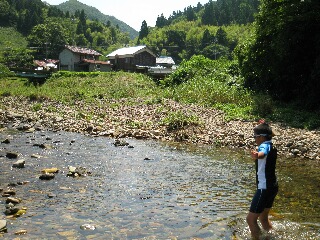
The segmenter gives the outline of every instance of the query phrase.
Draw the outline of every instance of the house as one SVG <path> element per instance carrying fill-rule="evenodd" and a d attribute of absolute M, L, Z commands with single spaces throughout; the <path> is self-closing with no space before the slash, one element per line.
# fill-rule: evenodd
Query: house
<path fill-rule="evenodd" d="M 148 74 L 152 77 L 157 79 L 161 79 L 164 78 L 169 75 L 175 70 L 176 70 L 176 66 L 174 61 L 172 58 L 172 57 L 165 56 L 161 56 L 157 58 L 156 59 L 156 66 L 148 68 Z"/>
<path fill-rule="evenodd" d="M 84 59 L 78 63 L 78 67 L 83 71 L 88 72 L 96 71 L 107 72 L 111 71 L 112 67 L 112 66 L 109 61 L 100 61 L 94 60 Z"/>
<path fill-rule="evenodd" d="M 91 49 L 73 46 L 66 45 L 64 50 L 59 54 L 60 66 L 60 70 L 77 71 L 111 71 L 112 65 L 108 62 L 104 62 L 99 60 L 99 57 L 103 55 L 96 51 Z"/>
<path fill-rule="evenodd" d="M 161 66 L 167 68 L 172 68 L 175 64 L 174 59 L 173 61 L 172 57 L 166 56 L 159 56 L 161 57 L 156 58 L 156 65 Z"/>
<path fill-rule="evenodd" d="M 119 49 L 113 52 L 108 55 L 107 56 L 110 61 L 110 63 L 114 66 L 114 70 L 120 70 L 132 72 L 147 72 L 148 67 L 157 65 L 156 64 L 156 55 L 146 46 L 137 46 L 133 47 L 127 47 Z"/>
<path fill-rule="evenodd" d="M 57 71 L 59 60 L 50 59 L 46 59 L 44 60 L 34 60 L 34 69 L 38 71 Z"/>

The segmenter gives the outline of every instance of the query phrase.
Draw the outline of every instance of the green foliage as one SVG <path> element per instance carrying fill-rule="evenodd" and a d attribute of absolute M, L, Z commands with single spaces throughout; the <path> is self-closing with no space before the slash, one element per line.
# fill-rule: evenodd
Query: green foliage
<path fill-rule="evenodd" d="M 165 96 L 180 102 L 197 104 L 208 107 L 217 107 L 226 112 L 228 119 L 239 118 L 250 118 L 254 104 L 251 93 L 242 86 L 243 79 L 239 75 L 239 71 L 237 63 L 233 61 L 223 60 L 211 60 L 202 56 L 194 56 L 188 61 L 183 61 L 177 70 L 167 78 L 160 83 L 165 87 Z"/>
<path fill-rule="evenodd" d="M 70 37 L 68 31 L 69 30 L 62 25 L 58 20 L 54 21 L 50 20 L 52 21 L 47 21 L 43 24 L 39 24 L 34 27 L 28 37 L 28 41 L 30 42 L 31 47 L 37 47 L 37 58 L 42 59 L 52 58 L 57 59 L 60 53 L 64 47 L 64 45 L 70 41 Z"/>
<path fill-rule="evenodd" d="M 138 32 L 136 30 L 129 26 L 125 23 L 119 20 L 112 16 L 105 15 L 95 8 L 82 3 L 78 1 L 67 1 L 56 6 L 59 9 L 64 12 L 68 12 L 72 14 L 74 14 L 77 10 L 79 11 L 84 10 L 88 20 L 89 19 L 92 21 L 98 20 L 100 22 L 105 24 L 109 22 L 109 26 L 106 27 L 110 27 L 110 23 L 113 27 L 118 26 L 119 30 L 124 33 L 129 33 L 130 38 L 133 39 L 138 36 Z"/>
<path fill-rule="evenodd" d="M 162 120 L 162 124 L 166 126 L 169 131 L 181 129 L 187 126 L 195 125 L 196 126 L 201 124 L 200 120 L 196 115 L 190 114 L 186 114 L 181 111 L 177 111 L 175 112 L 169 112 L 166 117 Z"/>
<path fill-rule="evenodd" d="M 142 23 L 141 28 L 139 34 L 138 41 L 148 36 L 149 31 L 148 26 L 146 21 L 144 20 Z"/>
<path fill-rule="evenodd" d="M 245 84 L 252 89 L 270 94 L 276 99 L 283 101 L 290 102 L 300 101 L 300 107 L 312 109 L 319 109 L 320 103 L 320 99 L 319 95 L 320 89 L 319 81 L 320 51 L 319 45 L 320 39 L 319 23 L 320 1 L 293 1 L 291 5 L 284 1 L 271 1 L 265 0 L 261 2 L 261 10 L 257 16 L 256 27 L 256 37 L 249 46 L 245 48 L 243 53 L 238 54 L 239 60 L 243 75 L 246 80 Z"/>
<path fill-rule="evenodd" d="M 6 66 L 0 63 L 0 78 L 4 77 L 8 77 L 16 75 L 10 71 Z"/>
<path fill-rule="evenodd" d="M 101 99 L 110 99 L 110 108 L 117 108 L 122 104 L 136 104 L 135 99 L 139 99 L 139 103 L 151 105 L 155 104 L 159 105 L 157 112 L 159 113 L 168 112 L 165 103 L 164 99 L 170 99 L 187 104 L 195 104 L 207 107 L 211 107 L 220 109 L 224 111 L 225 120 L 238 119 L 257 119 L 262 117 L 269 120 L 285 123 L 292 126 L 312 129 L 320 127 L 319 117 L 320 113 L 297 110 L 295 105 L 290 106 L 282 104 L 273 100 L 267 95 L 262 95 L 256 96 L 244 89 L 241 84 L 242 79 L 237 77 L 238 72 L 236 62 L 221 61 L 211 73 L 207 70 L 200 72 L 191 79 L 178 85 L 166 87 L 158 86 L 149 78 L 144 75 L 120 72 L 98 73 L 88 73 L 60 72 L 53 74 L 51 78 L 41 85 L 31 83 L 25 79 L 4 77 L 0 81 L 0 96 L 23 96 L 28 97 L 30 101 L 34 101 L 34 111 L 40 111 L 43 100 L 50 99 L 71 105 L 78 104 L 78 100 L 99 106 Z M 202 124 L 197 116 L 188 112 L 169 112 L 161 122 L 171 130 L 183 128 L 186 126 Z M 87 119 L 91 118 L 91 114 L 84 111 L 79 117 Z M 140 123 L 132 121 L 132 127 L 140 127 Z M 53 108 L 48 110 L 57 113 L 58 109 Z M 122 99 L 117 102 L 112 101 L 114 99 Z"/>
<path fill-rule="evenodd" d="M 15 29 L 11 27 L 6 28 L 4 27 L 0 27 L 0 61 L 2 61 L 4 51 L 11 49 L 26 48 L 28 43 L 26 39 Z"/>
<path fill-rule="evenodd" d="M 32 67 L 33 65 L 33 60 L 34 58 L 31 50 L 23 49 L 10 49 L 12 48 L 5 50 L 3 54 L 3 62 L 9 67 L 28 68 Z"/>
<path fill-rule="evenodd" d="M 42 104 L 40 103 L 36 103 L 32 106 L 32 110 L 36 112 L 40 110 L 41 110 L 42 106 Z"/>

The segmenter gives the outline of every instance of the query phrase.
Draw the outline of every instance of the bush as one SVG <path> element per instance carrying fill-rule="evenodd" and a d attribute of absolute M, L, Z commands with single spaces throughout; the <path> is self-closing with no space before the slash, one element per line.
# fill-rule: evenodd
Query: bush
<path fill-rule="evenodd" d="M 14 73 L 9 70 L 9 68 L 4 65 L 0 63 L 0 77 L 10 77 L 15 75 Z"/>

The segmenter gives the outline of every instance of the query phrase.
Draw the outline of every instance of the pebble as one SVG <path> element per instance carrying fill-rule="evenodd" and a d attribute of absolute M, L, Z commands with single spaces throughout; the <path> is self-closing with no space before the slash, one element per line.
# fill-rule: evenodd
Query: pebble
<path fill-rule="evenodd" d="M 7 152 L 6 155 L 7 158 L 11 159 L 18 158 L 19 154 L 20 153 L 12 152 Z"/>
<path fill-rule="evenodd" d="M 21 199 L 12 197 L 8 197 L 6 200 L 7 205 L 8 203 L 19 204 L 21 201 Z"/>
<path fill-rule="evenodd" d="M 40 174 L 39 179 L 44 180 L 50 180 L 54 178 L 56 176 L 52 173 L 46 173 L 41 175 Z"/>
<path fill-rule="evenodd" d="M 84 224 L 79 227 L 83 230 L 94 230 L 97 228 L 93 225 L 89 224 Z"/>
<path fill-rule="evenodd" d="M 76 132 L 98 136 L 105 136 L 117 138 L 114 144 L 116 146 L 129 146 L 119 138 L 132 137 L 143 139 L 158 139 L 164 141 L 182 141 L 187 143 L 215 145 L 219 147 L 226 147 L 244 149 L 252 149 L 256 147 L 253 137 L 253 129 L 258 122 L 237 120 L 227 122 L 222 111 L 215 109 L 193 105 L 181 104 L 172 100 L 164 100 L 160 103 L 150 104 L 144 104 L 145 100 L 139 98 L 132 100 L 127 104 L 126 99 L 114 100 L 99 100 L 99 109 L 94 105 L 90 105 L 80 100 L 71 107 L 48 99 L 41 103 L 43 108 L 35 113 L 32 109 L 33 104 L 27 98 L 10 96 L 5 96 L 0 101 L 0 121 L 5 128 L 13 123 L 17 129 L 26 130 L 47 130 L 56 131 L 60 130 Z M 273 139 L 274 144 L 277 148 L 279 155 L 287 157 L 296 157 L 315 160 L 320 160 L 320 129 L 311 131 L 289 127 L 285 123 L 273 122 L 269 124 L 277 134 Z M 198 117 L 199 121 L 193 124 L 179 125 L 174 129 L 162 122 L 170 114 L 178 111 Z M 45 149 L 51 149 L 52 145 L 44 144 L 36 145 Z M 7 157 L 17 158 L 18 154 L 12 154 L 7 153 Z M 87 121 L 86 112 L 90 112 L 91 120 Z M 110 108 L 110 103 L 117 104 L 118 108 Z M 60 112 L 69 114 L 61 117 Z M 53 108 L 58 110 L 54 112 L 49 110 Z M 134 122 L 140 124 L 132 124 Z"/>
<path fill-rule="evenodd" d="M 12 167 L 17 168 L 24 168 L 25 166 L 25 160 L 21 159 L 22 160 L 19 160 L 14 163 L 13 163 Z"/>

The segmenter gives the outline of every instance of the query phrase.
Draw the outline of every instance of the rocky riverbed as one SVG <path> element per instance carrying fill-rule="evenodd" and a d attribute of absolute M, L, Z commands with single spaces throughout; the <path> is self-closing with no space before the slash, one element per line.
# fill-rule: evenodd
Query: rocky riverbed
<path fill-rule="evenodd" d="M 249 121 L 225 121 L 223 112 L 215 109 L 204 108 L 194 105 L 185 105 L 169 100 L 160 100 L 156 102 L 148 102 L 144 99 L 100 100 L 91 104 L 79 101 L 69 106 L 60 102 L 45 99 L 30 100 L 29 98 L 8 96 L 0 99 L 0 125 L 1 129 L 10 128 L 26 131 L 50 130 L 55 131 L 61 130 L 116 138 L 132 137 L 139 139 L 156 139 L 164 141 L 175 141 L 193 143 L 212 144 L 217 146 L 244 149 L 249 149 L 255 147 L 252 130 L 257 123 Z M 272 128 L 277 134 L 273 139 L 280 155 L 286 157 L 298 157 L 313 160 L 320 160 L 320 130 L 311 131 L 289 127 L 282 123 L 271 123 Z M 165 120 L 168 116 L 179 112 L 187 116 L 195 116 L 198 120 L 197 124 L 186 124 L 182 122 L 173 127 L 168 125 Z"/>

